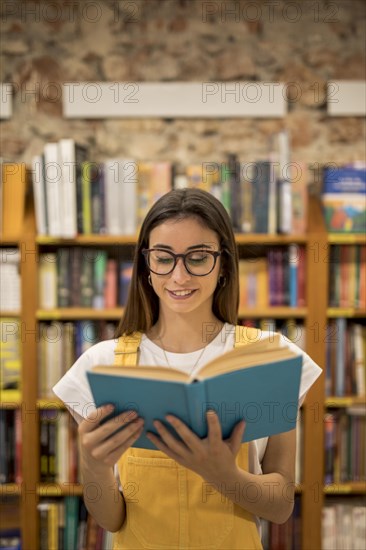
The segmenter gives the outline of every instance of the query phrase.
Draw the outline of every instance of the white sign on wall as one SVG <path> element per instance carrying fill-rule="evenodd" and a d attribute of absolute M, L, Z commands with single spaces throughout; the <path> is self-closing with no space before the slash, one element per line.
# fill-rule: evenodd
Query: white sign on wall
<path fill-rule="evenodd" d="M 331 116 L 366 116 L 366 81 L 337 80 L 328 83 L 327 88 L 327 102 L 328 114 Z"/>
<path fill-rule="evenodd" d="M 209 82 L 193 83 L 189 82 L 159 83 L 127 82 L 77 82 L 75 83 L 65 83 L 63 89 L 63 113 L 66 118 L 130 118 L 147 117 L 174 118 L 178 117 L 187 118 L 199 117 L 206 118 L 277 118 L 285 116 L 287 108 L 285 83 L 235 82 Z"/>

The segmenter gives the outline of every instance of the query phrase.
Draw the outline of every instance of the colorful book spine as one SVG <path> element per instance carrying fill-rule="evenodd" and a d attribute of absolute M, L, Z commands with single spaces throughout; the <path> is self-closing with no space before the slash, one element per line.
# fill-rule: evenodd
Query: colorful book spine
<path fill-rule="evenodd" d="M 322 200 L 327 227 L 329 232 L 350 233 L 365 233 L 366 229 L 366 170 L 354 168 L 333 168 L 325 168 Z"/>

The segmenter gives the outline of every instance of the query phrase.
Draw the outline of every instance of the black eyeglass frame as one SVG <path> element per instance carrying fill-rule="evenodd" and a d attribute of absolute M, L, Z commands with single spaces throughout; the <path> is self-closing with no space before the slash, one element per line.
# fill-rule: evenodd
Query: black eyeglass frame
<path fill-rule="evenodd" d="M 169 250 L 164 249 L 160 248 L 154 248 L 152 249 L 144 249 L 141 251 L 144 256 L 147 267 L 152 273 L 163 276 L 168 275 L 173 272 L 177 264 L 178 258 L 182 258 L 185 268 L 190 275 L 197 277 L 203 277 L 209 275 L 214 269 L 216 265 L 217 258 L 221 256 L 222 252 L 220 251 L 214 251 L 203 249 L 205 253 L 211 254 L 214 258 L 214 262 L 212 267 L 209 272 L 201 275 L 196 274 L 191 272 L 186 263 L 186 257 L 191 254 L 197 252 L 198 250 L 193 250 L 184 254 L 176 254 Z M 148 261 L 148 256 L 149 252 L 153 252 L 155 251 L 169 253 L 174 259 L 174 263 L 172 269 L 166 273 L 162 274 L 155 271 L 150 268 Z M 201 249 L 199 251 L 203 250 Z"/>

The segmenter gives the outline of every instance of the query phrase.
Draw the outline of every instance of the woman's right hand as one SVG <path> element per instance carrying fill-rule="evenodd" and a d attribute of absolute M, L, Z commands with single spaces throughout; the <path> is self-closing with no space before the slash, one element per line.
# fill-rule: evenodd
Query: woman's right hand
<path fill-rule="evenodd" d="M 121 456 L 140 436 L 143 430 L 144 420 L 134 411 L 126 411 L 115 417 L 101 424 L 102 420 L 106 418 L 113 410 L 113 405 L 105 405 L 98 408 L 81 421 L 78 427 L 78 431 L 81 451 L 81 456 L 84 467 L 91 468 L 102 468 L 114 466 Z M 122 429 L 120 429 L 125 423 L 127 425 Z"/>

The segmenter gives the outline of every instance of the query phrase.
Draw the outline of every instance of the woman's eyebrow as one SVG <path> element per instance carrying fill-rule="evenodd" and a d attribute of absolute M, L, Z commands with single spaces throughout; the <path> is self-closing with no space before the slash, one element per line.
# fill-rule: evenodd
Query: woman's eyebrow
<path fill-rule="evenodd" d="M 201 243 L 199 244 L 190 246 L 185 250 L 190 250 L 206 248 L 209 249 L 213 248 L 216 245 L 212 244 L 205 243 Z M 160 248 L 169 250 L 173 251 L 174 250 L 171 246 L 161 243 L 157 243 L 153 245 L 152 244 L 152 248 Z"/>

